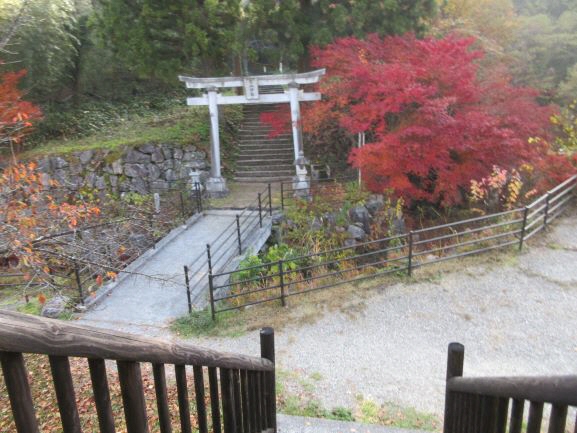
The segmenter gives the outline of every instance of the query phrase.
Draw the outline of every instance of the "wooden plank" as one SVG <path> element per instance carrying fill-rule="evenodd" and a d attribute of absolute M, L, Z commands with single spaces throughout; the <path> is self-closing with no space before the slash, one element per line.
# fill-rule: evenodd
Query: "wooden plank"
<path fill-rule="evenodd" d="M 447 381 L 447 386 L 449 390 L 498 397 L 513 398 L 544 402 L 561 405 L 577 406 L 577 375 L 568 375 L 566 376 L 502 377 L 480 377 L 476 378 L 466 377 L 453 377 Z"/>
<path fill-rule="evenodd" d="M 187 385 L 186 370 L 186 366 L 180 365 L 175 365 L 175 375 L 176 379 L 179 409 L 181 429 L 182 433 L 192 433 L 192 429 Z"/>
<path fill-rule="evenodd" d="M 232 370 L 220 368 L 220 373 L 221 395 L 222 403 L 224 431 L 224 433 L 236 433 L 236 423 L 234 409 L 234 398 L 232 386 Z"/>
<path fill-rule="evenodd" d="M 245 370 L 241 370 L 240 373 L 241 384 L 242 406 L 243 430 L 247 433 L 251 433 L 251 413 L 250 400 L 248 384 L 248 372 Z"/>
<path fill-rule="evenodd" d="M 199 433 L 208 433 L 207 415 L 205 399 L 205 388 L 203 370 L 203 366 L 194 366 L 193 369 L 194 374 L 195 396 L 196 400 L 197 412 L 198 425 Z"/>
<path fill-rule="evenodd" d="M 566 421 L 568 408 L 567 406 L 553 405 L 551 411 L 549 425 L 548 433 L 564 433 L 565 431 Z"/>
<path fill-rule="evenodd" d="M 236 432 L 241 433 L 249 433 L 244 431 L 244 426 L 242 416 L 241 385 L 240 378 L 240 374 L 239 370 L 232 370 L 232 379 L 234 402 L 234 409 L 236 425 Z"/>
<path fill-rule="evenodd" d="M 506 433 L 507 421 L 508 416 L 509 400 L 508 398 L 498 398 L 497 419 L 497 424 L 496 433 Z"/>
<path fill-rule="evenodd" d="M 209 383 L 210 393 L 211 409 L 212 427 L 214 433 L 221 433 L 222 430 L 220 414 L 220 409 L 218 385 L 217 371 L 215 367 L 208 367 Z"/>
<path fill-rule="evenodd" d="M 103 359 L 88 359 L 90 373 L 94 397 L 96 409 L 98 417 L 100 430 L 101 433 L 115 433 L 115 428 L 108 383 L 105 362 Z"/>
<path fill-rule="evenodd" d="M 511 414 L 509 429 L 509 433 L 521 433 L 522 426 L 523 420 L 524 404 L 524 400 L 518 399 L 513 399 Z"/>
<path fill-rule="evenodd" d="M 257 432 L 259 428 L 258 419 L 258 410 L 257 385 L 256 372 L 252 371 L 248 371 L 247 377 L 248 379 L 249 396 L 250 418 L 251 433 Z"/>
<path fill-rule="evenodd" d="M 49 359 L 58 406 L 62 423 L 63 433 L 81 433 L 80 420 L 76 403 L 76 399 L 69 361 L 68 357 L 60 356 L 50 356 Z"/>
<path fill-rule="evenodd" d="M 39 433 L 35 412 L 26 370 L 23 357 L 21 353 L 5 352 L 0 352 L 0 363 L 2 367 L 4 379 L 8 393 L 17 433 Z"/>
<path fill-rule="evenodd" d="M 543 414 L 543 402 L 531 402 L 530 405 L 528 421 L 526 433 L 540 433 Z"/>
<path fill-rule="evenodd" d="M 149 433 L 148 427 L 145 400 L 144 397 L 140 365 L 139 363 L 128 361 L 118 361 L 117 365 L 126 422 L 127 429 L 127 433 Z"/>
<path fill-rule="evenodd" d="M 171 433 L 172 431 L 170 412 L 168 402 L 168 395 L 166 383 L 166 373 L 164 364 L 153 364 L 153 373 L 155 385 L 155 391 L 156 397 L 160 431 L 162 433 Z"/>
<path fill-rule="evenodd" d="M 274 367 L 270 361 L 260 358 L 215 351 L 184 343 L 176 343 L 81 325 L 76 323 L 51 319 L 3 310 L 0 313 L 0 351 L 44 354 L 49 355 L 108 359 L 126 361 L 190 365 L 200 365 L 215 367 L 261 370 L 271 371 Z"/>

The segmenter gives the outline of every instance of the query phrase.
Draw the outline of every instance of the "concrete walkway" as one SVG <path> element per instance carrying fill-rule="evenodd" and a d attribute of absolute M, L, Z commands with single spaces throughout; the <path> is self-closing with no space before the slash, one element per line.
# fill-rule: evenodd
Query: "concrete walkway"
<path fill-rule="evenodd" d="M 107 293 L 78 320 L 82 323 L 120 331 L 136 333 L 152 336 L 168 335 L 168 325 L 172 319 L 186 314 L 188 310 L 187 295 L 183 267 L 189 265 L 190 271 L 193 304 L 195 308 L 202 308 L 206 305 L 208 281 L 207 275 L 206 244 L 220 244 L 218 251 L 213 251 L 214 272 L 222 271 L 238 254 L 238 249 L 235 220 L 239 211 L 221 210 L 209 210 L 195 222 L 184 229 L 176 229 L 177 233 L 167 235 L 173 239 L 156 249 L 139 265 L 130 269 L 131 274 L 121 275 L 119 282 L 105 289 Z M 258 229 L 245 243 L 244 247 L 258 249 L 270 233 L 270 222 L 268 218 L 262 229 Z M 250 221 L 259 217 L 247 212 L 243 218 Z"/>

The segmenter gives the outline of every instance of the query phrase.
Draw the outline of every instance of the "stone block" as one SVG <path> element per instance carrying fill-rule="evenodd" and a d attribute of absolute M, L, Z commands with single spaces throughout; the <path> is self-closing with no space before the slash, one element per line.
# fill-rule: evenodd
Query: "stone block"
<path fill-rule="evenodd" d="M 130 163 L 132 164 L 137 163 L 141 163 L 150 162 L 151 158 L 149 154 L 146 154 L 133 149 L 131 149 L 124 155 L 123 159 L 125 163 Z"/>
<path fill-rule="evenodd" d="M 144 178 L 148 177 L 149 173 L 148 166 L 144 164 L 124 164 L 124 174 L 129 177 L 134 178 Z"/>
<path fill-rule="evenodd" d="M 94 155 L 94 151 L 92 150 L 87 150 L 79 153 L 78 152 L 78 157 L 82 165 L 86 165 L 90 163 Z"/>

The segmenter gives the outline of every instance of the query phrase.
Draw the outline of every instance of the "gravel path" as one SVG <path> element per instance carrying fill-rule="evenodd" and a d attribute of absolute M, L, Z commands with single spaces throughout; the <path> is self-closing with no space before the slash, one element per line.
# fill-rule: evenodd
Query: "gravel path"
<path fill-rule="evenodd" d="M 458 341 L 466 345 L 465 375 L 558 374 L 575 374 L 577 370 L 577 221 L 577 211 L 568 216 L 560 218 L 547 234 L 535 237 L 521 255 L 514 253 L 485 257 L 480 265 L 453 262 L 452 270 L 425 281 L 398 284 L 377 290 L 365 302 L 365 308 L 355 314 L 328 313 L 314 324 L 294 324 L 277 332 L 277 362 L 287 381 L 314 379 L 314 395 L 328 408 L 336 406 L 354 406 L 357 394 L 380 403 L 389 402 L 437 414 L 443 411 L 446 349 L 449 342 Z M 216 349 L 253 354 L 259 353 L 258 332 L 233 339 L 197 339 L 198 343 Z M 492 257 L 500 257 L 504 262 L 498 263 Z"/>

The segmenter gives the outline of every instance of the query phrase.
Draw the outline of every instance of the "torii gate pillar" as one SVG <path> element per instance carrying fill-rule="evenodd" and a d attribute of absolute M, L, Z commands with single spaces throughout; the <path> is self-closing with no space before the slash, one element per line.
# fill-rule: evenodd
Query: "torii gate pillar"
<path fill-rule="evenodd" d="M 303 153 L 302 137 L 300 127 L 300 102 L 321 100 L 321 95 L 317 92 L 304 92 L 298 88 L 301 85 L 317 83 L 321 76 L 325 74 L 325 69 L 304 73 L 240 77 L 202 78 L 183 76 L 179 76 L 180 81 L 185 82 L 187 88 L 196 89 L 206 89 L 205 96 L 187 98 L 187 104 L 192 106 L 205 105 L 209 107 L 211 130 L 211 168 L 210 177 L 205 185 L 207 190 L 213 197 L 227 194 L 226 182 L 221 173 L 220 144 L 219 138 L 218 105 L 225 104 L 267 104 L 290 103 L 291 123 L 296 171 L 299 184 L 307 181 L 306 169 L 302 163 L 305 159 Z M 259 94 L 259 86 L 287 86 L 288 90 L 281 93 L 273 93 Z M 222 95 L 217 91 L 222 88 L 239 88 L 244 88 L 244 95 Z"/>

